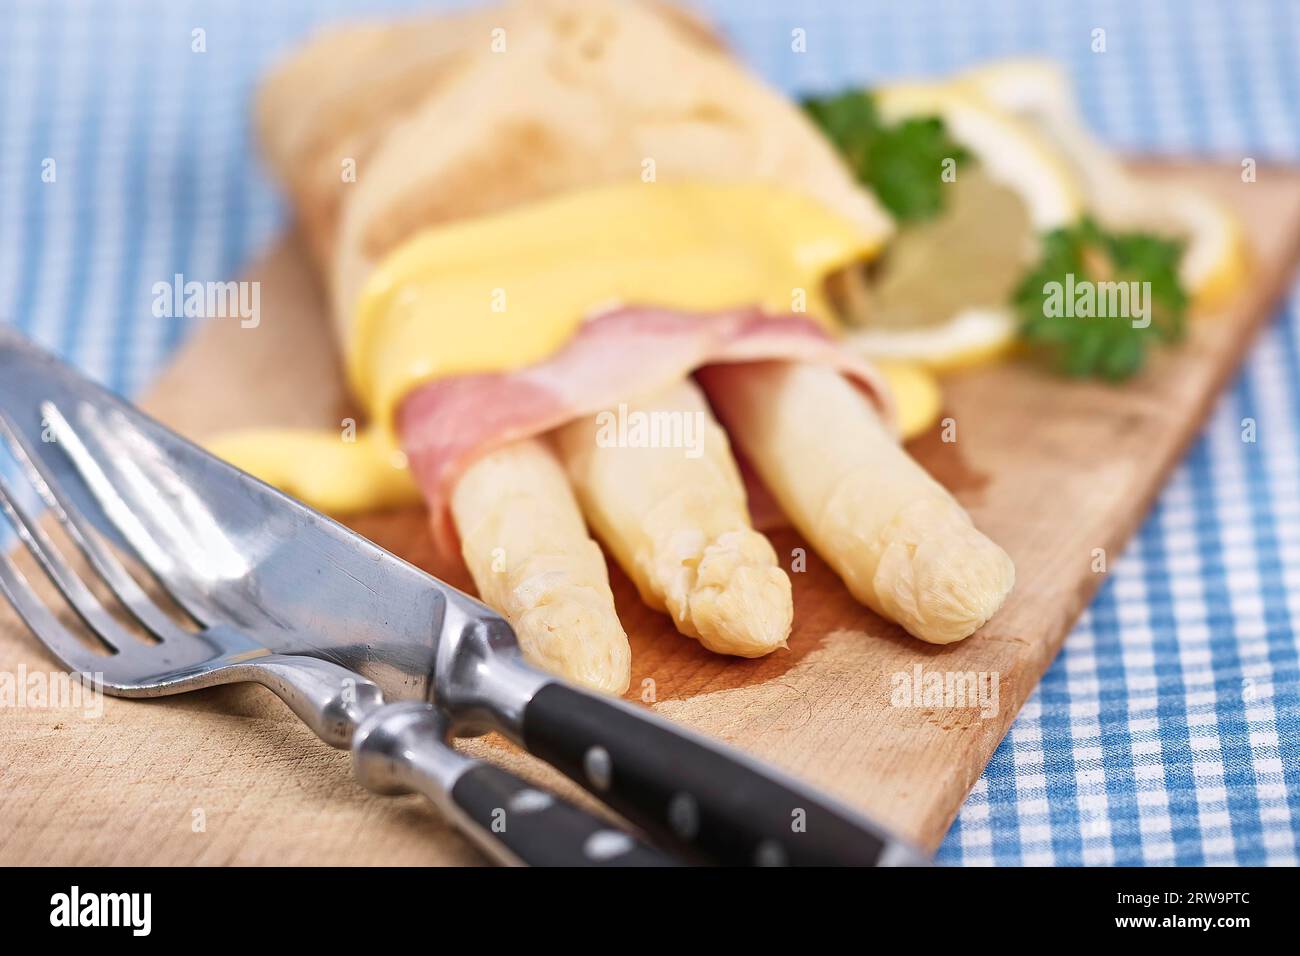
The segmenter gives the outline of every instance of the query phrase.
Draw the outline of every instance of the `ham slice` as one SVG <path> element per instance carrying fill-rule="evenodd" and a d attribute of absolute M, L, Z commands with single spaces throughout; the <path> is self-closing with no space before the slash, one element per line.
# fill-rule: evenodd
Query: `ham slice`
<path fill-rule="evenodd" d="M 784 360 L 826 364 L 840 371 L 869 396 L 887 422 L 893 422 L 894 412 L 888 389 L 868 362 L 836 343 L 819 324 L 799 315 L 770 315 L 751 307 L 703 316 L 656 308 L 625 307 L 601 314 L 584 323 L 567 345 L 545 361 L 512 372 L 465 375 L 432 382 L 412 392 L 402 403 L 396 425 L 413 473 L 428 500 L 438 545 L 453 554 L 458 543 L 449 508 L 450 493 L 459 476 L 474 458 L 508 443 L 540 435 L 565 423 L 664 388 L 708 364 Z"/>

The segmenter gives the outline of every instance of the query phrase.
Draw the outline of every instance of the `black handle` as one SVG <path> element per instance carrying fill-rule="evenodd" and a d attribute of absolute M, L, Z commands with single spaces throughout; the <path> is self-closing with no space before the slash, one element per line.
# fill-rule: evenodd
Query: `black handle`
<path fill-rule="evenodd" d="M 484 839 L 495 841 L 520 863 L 536 866 L 584 866 L 651 867 L 680 865 L 677 861 L 605 822 L 599 818 L 490 764 L 478 763 L 461 774 L 451 790 L 452 801 L 476 823 Z"/>
<path fill-rule="evenodd" d="M 702 862 L 735 865 L 855 865 L 924 864 L 926 860 L 864 819 L 800 788 L 741 756 L 625 704 L 595 696 L 556 682 L 538 690 L 523 712 L 523 742 L 529 751 L 556 766 L 664 844 Z"/>

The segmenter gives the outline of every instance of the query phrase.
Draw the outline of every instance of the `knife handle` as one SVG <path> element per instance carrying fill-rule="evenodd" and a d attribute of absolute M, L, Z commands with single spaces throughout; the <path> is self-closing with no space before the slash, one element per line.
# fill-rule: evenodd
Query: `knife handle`
<path fill-rule="evenodd" d="M 530 752 L 548 761 L 661 842 L 698 861 L 726 865 L 890 865 L 927 863 L 918 853 L 858 815 L 808 791 L 740 755 L 621 702 L 595 696 L 554 681 L 540 688 L 525 707 L 522 717 L 522 741 Z"/>
<path fill-rule="evenodd" d="M 446 718 L 432 706 L 414 701 L 386 705 L 365 718 L 352 740 L 354 768 L 359 781 L 371 791 L 388 794 L 419 792 L 427 797 L 485 852 L 502 862 L 535 866 L 673 866 L 678 861 L 644 844 L 595 815 L 493 765 L 464 756 L 446 744 Z"/>

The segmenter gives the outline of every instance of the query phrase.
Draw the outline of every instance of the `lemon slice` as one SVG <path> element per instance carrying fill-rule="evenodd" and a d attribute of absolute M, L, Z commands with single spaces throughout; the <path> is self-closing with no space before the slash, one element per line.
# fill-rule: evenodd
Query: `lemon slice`
<path fill-rule="evenodd" d="M 967 150 L 975 161 L 957 169 L 942 214 L 934 219 L 903 227 L 868 273 L 841 278 L 832 291 L 854 328 L 848 341 L 873 360 L 918 363 L 938 372 L 986 362 L 1007 352 L 1015 342 L 1016 318 L 1008 303 L 1016 283 L 1038 254 L 1038 234 L 1074 222 L 1084 210 L 1084 190 L 1077 175 L 1033 126 L 988 101 L 960 82 L 925 82 L 887 86 L 872 92 L 881 119 L 892 124 L 916 117 L 940 117 L 949 136 Z"/>
<path fill-rule="evenodd" d="M 1233 295 L 1244 284 L 1249 270 L 1249 253 L 1241 222 L 1222 204 L 1195 191 L 1137 180 L 1087 129 L 1064 70 L 1052 61 L 1027 59 L 1000 62 L 973 69 L 957 79 L 971 97 L 981 98 L 1034 128 L 1043 139 L 1052 144 L 1061 161 L 1070 165 L 1085 188 L 1087 204 L 1102 224 L 1111 228 L 1148 230 L 1181 238 L 1188 244 L 1180 263 L 1180 278 L 1199 309 L 1211 308 Z"/>
<path fill-rule="evenodd" d="M 852 334 L 849 339 L 855 347 L 879 364 L 893 362 L 916 363 L 936 373 L 944 373 L 982 364 L 1007 354 L 1015 344 L 1016 322 L 1011 310 L 1004 308 L 974 308 L 961 311 L 948 322 L 909 329 L 867 328 Z"/>
<path fill-rule="evenodd" d="M 1163 190 L 1177 232 L 1188 242 L 1180 267 L 1180 277 L 1191 293 L 1197 308 L 1210 311 L 1231 299 L 1246 283 L 1250 269 L 1249 246 L 1240 220 L 1222 204 L 1208 197 L 1190 190 Z"/>
<path fill-rule="evenodd" d="M 1048 141 L 1044 140 L 1033 127 L 1006 110 L 972 92 L 960 81 L 903 84 L 883 87 L 873 92 L 877 108 L 885 122 L 896 122 L 920 116 L 937 116 L 942 119 L 949 135 L 973 154 L 982 171 L 1023 200 L 1035 229 L 1042 232 L 1072 223 L 1083 212 L 1085 196 L 1079 178 Z"/>

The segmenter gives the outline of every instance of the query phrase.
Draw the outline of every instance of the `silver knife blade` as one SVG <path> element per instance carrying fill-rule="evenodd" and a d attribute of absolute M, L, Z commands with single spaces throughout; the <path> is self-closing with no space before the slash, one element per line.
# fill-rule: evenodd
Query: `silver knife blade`
<path fill-rule="evenodd" d="M 115 546 L 136 551 L 181 604 L 202 622 L 213 617 L 237 627 L 273 651 L 326 658 L 376 681 L 390 698 L 431 699 L 441 634 L 445 627 L 464 628 L 466 621 L 490 621 L 498 642 L 510 632 L 503 619 L 485 605 L 382 549 L 347 528 L 208 453 L 31 343 L 15 330 L 0 323 L 0 407 L 29 454 Z M 131 541 L 125 541 L 108 519 L 93 488 L 55 437 L 59 414 L 68 418 L 101 476 L 123 498 Z"/>

